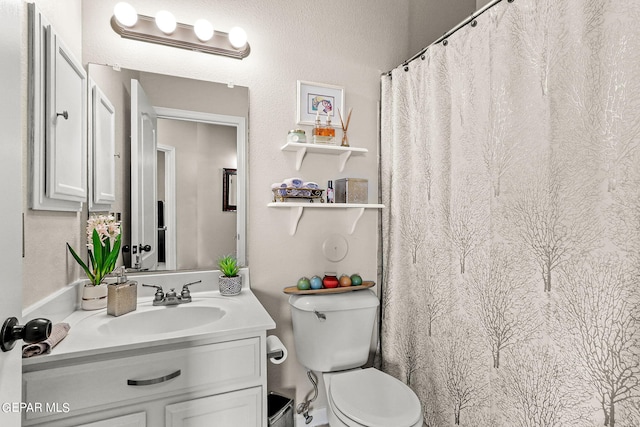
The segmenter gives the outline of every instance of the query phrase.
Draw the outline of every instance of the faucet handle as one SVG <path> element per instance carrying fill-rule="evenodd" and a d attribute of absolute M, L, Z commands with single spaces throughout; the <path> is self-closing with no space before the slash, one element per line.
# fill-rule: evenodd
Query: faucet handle
<path fill-rule="evenodd" d="M 183 285 L 181 293 L 181 297 L 184 299 L 186 298 L 190 298 L 190 291 L 189 286 L 193 285 L 194 284 L 201 283 L 202 281 L 203 280 L 200 280 L 196 281 L 189 283 Z"/>
<path fill-rule="evenodd" d="M 152 287 L 157 289 L 155 294 L 154 299 L 156 301 L 162 301 L 164 298 L 164 292 L 161 286 L 149 284 L 142 284 L 142 286 L 148 287 Z"/>

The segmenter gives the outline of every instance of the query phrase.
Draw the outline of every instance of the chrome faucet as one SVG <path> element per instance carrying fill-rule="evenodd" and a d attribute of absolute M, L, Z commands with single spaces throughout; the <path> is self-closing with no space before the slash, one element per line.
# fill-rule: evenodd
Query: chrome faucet
<path fill-rule="evenodd" d="M 165 294 L 162 287 L 157 285 L 147 284 L 142 284 L 142 286 L 156 288 L 156 292 L 154 296 L 153 305 L 156 306 L 165 306 L 182 304 L 191 302 L 192 300 L 190 293 L 189 286 L 201 282 L 201 280 L 193 282 L 183 285 L 182 290 L 179 295 L 176 293 L 174 288 L 172 288 Z"/>

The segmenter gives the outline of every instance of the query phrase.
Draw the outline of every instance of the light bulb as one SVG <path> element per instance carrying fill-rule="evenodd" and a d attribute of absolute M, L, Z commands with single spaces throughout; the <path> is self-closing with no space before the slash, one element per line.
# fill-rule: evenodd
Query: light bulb
<path fill-rule="evenodd" d="M 162 32 L 166 34 L 170 34 L 174 32 L 176 28 L 177 23 L 175 17 L 169 12 L 165 10 L 162 10 L 156 13 L 155 20 L 157 26 Z"/>
<path fill-rule="evenodd" d="M 200 41 L 205 42 L 209 40 L 213 37 L 214 31 L 212 24 L 208 21 L 204 19 L 198 19 L 194 25 L 194 31 L 197 37 Z"/>
<path fill-rule="evenodd" d="M 129 4 L 125 2 L 120 2 L 115 5 L 114 10 L 114 15 L 117 21 L 122 25 L 128 27 L 132 27 L 137 23 L 138 17 L 136 10 Z"/>
<path fill-rule="evenodd" d="M 241 49 L 246 45 L 247 41 L 247 34 L 242 28 L 238 27 L 233 27 L 229 33 L 229 40 L 232 46 L 237 49 Z"/>

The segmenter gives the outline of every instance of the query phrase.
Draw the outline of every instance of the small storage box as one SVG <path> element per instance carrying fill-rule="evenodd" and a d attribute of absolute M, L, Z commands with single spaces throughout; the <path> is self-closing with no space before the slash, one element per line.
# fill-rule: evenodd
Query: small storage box
<path fill-rule="evenodd" d="M 364 204 L 368 203 L 368 179 L 350 178 L 344 178 L 335 180 L 335 203 L 351 203 Z"/>

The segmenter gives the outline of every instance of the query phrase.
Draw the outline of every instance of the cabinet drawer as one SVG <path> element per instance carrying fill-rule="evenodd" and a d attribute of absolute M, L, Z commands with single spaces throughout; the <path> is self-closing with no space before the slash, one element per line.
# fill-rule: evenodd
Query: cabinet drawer
<path fill-rule="evenodd" d="M 165 409 L 167 427 L 212 426 L 257 427 L 262 426 L 262 414 L 261 410 L 262 392 L 261 386 L 248 389 L 241 390 L 169 405 Z"/>
<path fill-rule="evenodd" d="M 55 403 L 68 405 L 69 411 L 65 416 L 74 415 L 88 408 L 92 410 L 108 408 L 124 402 L 130 403 L 147 401 L 193 390 L 205 388 L 214 392 L 222 392 L 240 384 L 249 384 L 260 379 L 260 338 L 247 339 L 142 355 L 26 373 L 23 376 L 23 393 L 25 402 L 48 404 Z M 25 414 L 27 420 L 49 417 L 56 414 L 33 411 Z"/>

